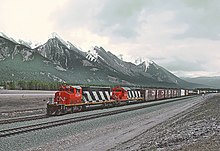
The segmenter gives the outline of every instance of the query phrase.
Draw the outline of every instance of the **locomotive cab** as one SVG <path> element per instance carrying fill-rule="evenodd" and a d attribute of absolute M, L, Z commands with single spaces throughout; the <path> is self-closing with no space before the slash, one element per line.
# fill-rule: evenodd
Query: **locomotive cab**
<path fill-rule="evenodd" d="M 128 90 L 124 87 L 117 86 L 117 87 L 112 88 L 112 92 L 111 99 L 116 100 L 127 100 L 128 98 Z"/>
<path fill-rule="evenodd" d="M 82 88 L 79 86 L 61 86 L 59 90 L 59 91 L 56 92 L 53 101 L 49 101 L 47 104 L 47 114 L 50 115 L 59 115 L 68 112 L 72 112 L 80 110 L 83 107 L 77 105 L 78 103 L 78 105 L 82 103 Z"/>
<path fill-rule="evenodd" d="M 79 86 L 61 86 L 59 91 L 55 93 L 54 103 L 59 104 L 66 104 L 64 105 L 72 104 L 81 103 L 82 99 L 82 88 Z"/>

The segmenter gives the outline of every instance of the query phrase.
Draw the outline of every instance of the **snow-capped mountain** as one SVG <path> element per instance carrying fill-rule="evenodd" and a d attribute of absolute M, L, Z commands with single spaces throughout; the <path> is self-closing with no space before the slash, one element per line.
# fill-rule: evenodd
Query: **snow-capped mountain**
<path fill-rule="evenodd" d="M 0 37 L 4 38 L 15 43 L 19 43 L 17 41 L 12 38 L 7 36 L 7 35 L 2 32 L 0 32 Z"/>
<path fill-rule="evenodd" d="M 33 57 L 33 52 L 35 51 L 25 45 L 22 45 L 16 42 L 10 38 L 0 36 L 0 61 L 3 60 L 8 59 L 6 58 L 11 58 L 13 59 L 15 55 L 20 54 L 22 56 L 23 60 L 23 61 L 27 61 L 32 59 Z"/>
<path fill-rule="evenodd" d="M 51 34 L 47 42 L 35 48 L 30 47 L 31 42 L 27 43 L 21 40 L 18 42 L 8 37 L 2 33 L 0 36 L 0 70 L 5 70 L 4 75 L 0 75 L 7 80 L 20 80 L 16 76 L 27 80 L 33 78 L 40 80 L 43 78 L 45 81 L 48 77 L 51 80 L 65 81 L 69 83 L 90 84 L 112 84 L 135 85 L 149 86 L 188 87 L 194 85 L 180 79 L 162 67 L 151 61 L 136 62 L 136 64 L 124 61 L 120 59 L 109 51 L 106 51 L 104 48 L 95 46 L 94 48 L 86 52 L 81 51 L 75 46 L 69 42 L 64 40 L 58 35 L 55 33 Z M 21 65 L 16 67 L 16 62 Z M 31 66 L 29 70 L 27 70 L 27 66 Z"/>
<path fill-rule="evenodd" d="M 31 49 L 33 49 L 34 45 L 37 45 L 35 44 L 30 41 L 28 41 L 28 42 L 21 39 L 15 39 L 8 36 L 2 32 L 0 32 L 0 37 L 4 38 L 15 43 L 16 44 L 24 45 L 25 46 Z"/>
<path fill-rule="evenodd" d="M 120 59 L 109 51 L 104 50 L 104 48 L 95 46 L 93 50 L 89 50 L 87 54 L 86 58 L 92 62 L 94 62 L 98 65 L 101 65 L 105 67 L 105 68 L 110 70 L 114 72 L 120 73 L 120 72 L 128 76 L 136 76 L 143 75 L 147 77 L 151 78 L 151 76 L 145 72 L 144 72 L 145 70 L 142 65 L 136 65 L 130 62 L 126 62 Z"/>

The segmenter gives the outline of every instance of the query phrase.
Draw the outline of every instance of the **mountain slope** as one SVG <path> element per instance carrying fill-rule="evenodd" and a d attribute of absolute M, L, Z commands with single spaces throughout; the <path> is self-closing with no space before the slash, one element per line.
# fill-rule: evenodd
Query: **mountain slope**
<path fill-rule="evenodd" d="M 65 69 L 71 69 L 75 66 L 78 66 L 83 64 L 82 61 L 84 57 L 82 52 L 80 55 L 79 51 L 80 52 L 77 48 L 71 47 L 68 48 L 69 44 L 68 46 L 64 44 L 63 43 L 61 40 L 56 37 L 53 38 L 49 39 L 45 44 L 40 46 L 36 48 L 37 52 L 54 63 L 58 64 L 60 66 Z"/>
<path fill-rule="evenodd" d="M 25 44 L 26 45 L 17 42 L 12 39 L 5 36 L 0 36 L 0 69 L 1 71 L 0 76 L 2 81 L 36 80 L 47 81 L 57 81 L 78 84 L 115 85 L 124 85 L 133 86 L 135 85 L 153 87 L 176 87 L 191 88 L 199 85 L 187 82 L 175 76 L 165 69 L 153 62 L 146 66 L 146 61 L 136 65 L 130 62 L 126 62 L 120 59 L 110 52 L 101 47 L 94 47 L 94 49 L 87 52 L 83 52 L 69 42 L 66 42 L 56 34 L 52 34 L 54 35 L 44 44 L 33 49 Z"/>
<path fill-rule="evenodd" d="M 210 87 L 220 89 L 220 77 L 219 76 L 215 77 L 203 77 L 189 78 L 182 78 L 187 81 L 192 82 L 192 81 L 198 83 L 205 85 L 207 86 L 205 87 Z"/>
<path fill-rule="evenodd" d="M 151 75 L 156 79 L 159 81 L 165 81 L 170 83 L 174 83 L 179 86 L 183 88 L 191 88 L 200 87 L 204 87 L 204 85 L 202 84 L 198 84 L 193 82 L 195 81 L 188 82 L 176 76 L 162 67 L 153 62 L 151 62 L 148 67 L 147 72 Z"/>
<path fill-rule="evenodd" d="M 31 49 L 23 45 L 21 45 L 12 41 L 9 40 L 5 38 L 0 36 L 0 61 L 4 60 L 8 58 L 12 58 L 13 59 L 15 55 L 19 54 L 22 55 L 23 59 L 23 61 L 31 60 L 33 56 L 32 55 L 34 51 Z"/>

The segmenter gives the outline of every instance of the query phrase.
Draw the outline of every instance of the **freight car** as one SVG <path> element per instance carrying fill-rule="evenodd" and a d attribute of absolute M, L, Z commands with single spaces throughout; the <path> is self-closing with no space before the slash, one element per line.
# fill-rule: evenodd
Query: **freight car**
<path fill-rule="evenodd" d="M 178 89 L 167 89 L 145 88 L 133 88 L 117 86 L 113 88 L 107 87 L 86 87 L 67 85 L 63 85 L 55 94 L 55 98 L 47 103 L 47 115 L 59 115 L 69 113 L 77 112 L 85 110 L 88 108 L 96 106 L 108 107 L 111 106 L 111 107 L 123 104 L 128 104 L 132 102 L 135 103 L 142 102 L 159 100 L 164 99 L 184 96 L 188 95 L 188 90 Z"/>

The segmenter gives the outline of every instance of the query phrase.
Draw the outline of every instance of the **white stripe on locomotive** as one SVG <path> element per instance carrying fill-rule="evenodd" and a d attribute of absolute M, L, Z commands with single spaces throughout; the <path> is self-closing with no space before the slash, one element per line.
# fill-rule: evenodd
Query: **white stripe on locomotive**
<path fill-rule="evenodd" d="M 97 95 L 96 91 L 92 91 L 94 98 L 95 96 L 95 101 L 99 101 L 98 95 Z"/>
<path fill-rule="evenodd" d="M 107 100 L 110 100 L 110 95 L 108 91 L 105 91 L 106 97 L 107 95 Z"/>
<path fill-rule="evenodd" d="M 138 98 L 138 94 L 136 90 L 135 92 L 136 98 Z"/>
<path fill-rule="evenodd" d="M 133 94 L 134 94 L 133 98 L 136 98 L 136 94 L 134 90 L 133 89 Z"/>
<path fill-rule="evenodd" d="M 141 96 L 140 91 L 138 91 L 138 98 L 142 97 Z"/>
<path fill-rule="evenodd" d="M 84 91 L 84 92 L 87 96 L 88 100 L 86 101 L 92 101 L 92 98 L 89 92 L 88 91 Z"/>
<path fill-rule="evenodd" d="M 132 98 L 135 98 L 135 95 L 133 90 L 132 93 Z"/>
<path fill-rule="evenodd" d="M 131 93 L 132 92 L 128 91 L 128 98 L 131 98 Z"/>
<path fill-rule="evenodd" d="M 101 95 L 102 100 L 106 100 L 102 91 L 99 91 L 100 97 Z"/>

